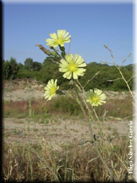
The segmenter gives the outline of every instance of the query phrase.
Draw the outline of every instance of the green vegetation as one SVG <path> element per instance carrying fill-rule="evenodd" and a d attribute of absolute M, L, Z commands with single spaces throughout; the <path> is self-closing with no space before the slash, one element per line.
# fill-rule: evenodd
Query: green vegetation
<path fill-rule="evenodd" d="M 31 104 L 32 108 L 32 112 L 36 118 L 37 117 L 46 119 L 51 115 L 57 114 L 56 115 L 82 116 L 83 114 L 80 107 L 78 103 L 77 103 L 72 99 L 66 96 L 59 96 L 48 102 L 44 99 L 34 100 L 32 100 Z M 106 115 L 106 117 L 111 118 L 126 119 L 132 119 L 133 117 L 133 111 L 132 100 L 130 96 L 128 96 L 124 99 L 111 99 L 107 100 L 106 104 L 97 108 L 96 109 L 98 116 L 100 119 L 104 115 L 105 111 L 108 111 Z M 4 117 L 13 117 L 22 118 L 29 117 L 29 105 L 28 101 L 4 101 Z M 126 108 L 124 107 L 127 106 Z"/>
<path fill-rule="evenodd" d="M 10 61 L 6 60 L 5 62 L 3 59 L 3 79 L 6 80 L 20 79 L 27 78 L 32 78 L 42 82 L 46 84 L 51 78 L 54 79 L 58 79 L 58 85 L 61 87 L 59 88 L 65 90 L 73 88 L 72 87 L 72 85 L 69 85 L 69 81 L 66 79 L 62 77 L 62 73 L 60 73 L 58 68 L 58 64 L 54 63 L 59 59 L 58 57 L 52 58 L 54 57 L 47 57 L 44 61 L 43 63 L 35 62 L 31 58 L 27 58 L 24 62 L 24 65 L 20 63 L 18 64 L 14 58 L 11 58 Z M 115 66 L 110 66 L 106 64 L 102 64 L 93 62 L 88 64 L 87 65 L 86 72 L 84 76 L 80 78 L 80 82 L 81 82 L 83 86 L 87 83 L 85 87 L 86 90 L 96 88 L 114 91 L 124 91 L 128 90 L 128 89 L 119 72 Z M 134 66 L 130 64 L 130 65 L 125 66 L 121 66 L 121 70 L 131 89 L 132 91 L 133 89 L 133 68 Z M 93 76 L 97 73 L 98 73 L 95 77 Z"/>

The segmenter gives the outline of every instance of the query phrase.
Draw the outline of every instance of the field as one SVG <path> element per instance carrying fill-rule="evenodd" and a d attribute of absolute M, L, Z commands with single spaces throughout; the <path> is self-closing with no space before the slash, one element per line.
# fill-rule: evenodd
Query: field
<path fill-rule="evenodd" d="M 5 181 L 13 180 L 20 181 L 58 181 L 62 182 L 71 181 L 108 181 L 109 177 L 103 165 L 96 152 L 95 152 L 90 139 L 90 132 L 88 126 L 87 119 L 83 117 L 82 113 L 78 105 L 74 104 L 74 102 L 62 96 L 57 95 L 53 101 L 46 102 L 43 96 L 44 92 L 44 85 L 33 80 L 15 80 L 13 81 L 4 81 L 3 102 L 4 115 L 3 122 L 3 135 L 4 139 L 3 154 L 3 176 Z M 107 101 L 105 105 L 98 108 L 97 113 L 109 138 L 113 141 L 113 144 L 117 153 L 128 166 L 129 140 L 128 136 L 129 130 L 129 121 L 133 119 L 133 109 L 132 100 L 129 92 L 116 92 L 104 91 L 107 97 Z M 127 180 L 127 170 L 123 167 L 115 160 L 115 170 L 120 180 L 125 181 Z M 111 159 L 107 158 L 107 153 L 105 152 L 109 150 L 108 144 L 104 142 L 104 149 L 102 153 L 108 164 L 112 166 Z M 99 128 L 94 125 L 95 133 L 99 133 Z M 109 156 L 113 159 L 115 158 L 113 153 Z"/>

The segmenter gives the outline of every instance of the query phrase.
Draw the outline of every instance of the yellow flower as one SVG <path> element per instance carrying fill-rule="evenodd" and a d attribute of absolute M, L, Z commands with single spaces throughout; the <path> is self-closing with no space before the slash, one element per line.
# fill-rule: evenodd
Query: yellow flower
<path fill-rule="evenodd" d="M 85 67 L 86 65 L 86 64 L 83 59 L 82 57 L 77 54 L 74 55 L 74 58 L 72 54 L 67 54 L 69 55 L 65 55 L 65 59 L 61 59 L 60 61 L 59 68 L 60 66 L 59 71 L 64 73 L 63 77 L 68 79 L 75 78 L 73 79 L 78 79 L 78 76 L 83 76 L 85 71 L 87 70 L 81 67 Z"/>
<path fill-rule="evenodd" d="M 69 32 L 66 32 L 66 30 L 58 30 L 56 35 L 56 33 L 51 33 L 50 36 L 52 38 L 46 39 L 47 46 L 48 45 L 51 47 L 57 47 L 59 44 L 62 48 L 64 46 L 64 42 L 65 43 L 71 42 L 70 41 L 71 36 L 69 35 L 68 37 Z"/>
<path fill-rule="evenodd" d="M 106 95 L 102 93 L 102 91 L 98 89 L 94 89 L 94 91 L 92 90 L 88 91 L 87 94 L 87 100 L 86 101 L 90 103 L 91 103 L 92 106 L 96 106 L 101 105 L 104 103 L 106 103 L 105 98 L 106 100 Z"/>
<path fill-rule="evenodd" d="M 57 86 L 57 79 L 54 81 L 52 78 L 48 83 L 46 87 L 45 88 L 45 94 L 44 95 L 45 99 L 50 100 L 51 100 L 51 98 L 55 95 L 57 90 L 59 89 L 59 86 Z"/>

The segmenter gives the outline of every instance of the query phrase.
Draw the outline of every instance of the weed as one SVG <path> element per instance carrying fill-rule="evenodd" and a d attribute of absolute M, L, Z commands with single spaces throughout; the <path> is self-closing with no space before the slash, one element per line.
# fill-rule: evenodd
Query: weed
<path fill-rule="evenodd" d="M 79 145 L 68 143 L 62 145 L 62 152 L 55 150 L 51 147 L 44 141 L 43 143 L 38 142 L 37 144 L 27 146 L 23 145 L 18 145 L 16 146 L 12 144 L 8 143 L 4 143 L 4 147 L 3 151 L 4 155 L 3 168 L 3 172 L 4 180 L 9 181 L 9 180 L 24 181 L 36 181 L 34 180 L 41 181 L 60 181 L 64 182 L 69 181 L 79 181 L 77 180 L 84 181 L 108 181 L 108 177 L 103 165 L 94 150 L 94 147 L 89 144 L 87 144 L 83 150 L 83 145 Z M 121 158 L 122 156 L 123 161 L 127 161 L 126 155 L 128 152 L 128 146 L 125 144 L 128 144 L 127 138 L 124 139 L 114 146 L 114 150 Z M 121 167 L 120 179 L 124 181 L 125 179 L 125 175 L 127 172 L 121 165 L 118 160 L 114 157 L 114 153 L 112 153 L 110 158 L 114 160 L 115 158 L 115 162 L 113 165 L 116 171 L 119 171 Z M 104 150 L 103 156 L 107 158 L 107 154 Z"/>
<path fill-rule="evenodd" d="M 13 132 L 16 136 L 17 135 L 21 133 L 22 133 L 22 131 L 14 129 Z"/>
<path fill-rule="evenodd" d="M 58 96 L 58 97 L 54 99 L 51 101 L 46 102 L 46 101 L 42 99 L 36 100 L 32 100 L 31 103 L 31 111 L 29 110 L 29 106 L 28 101 L 15 101 L 17 102 L 11 101 L 4 101 L 4 117 L 12 117 L 23 118 L 29 116 L 29 113 L 31 113 L 31 117 L 35 115 L 35 117 L 43 120 L 49 118 L 53 115 L 63 115 L 64 120 L 71 116 L 75 119 L 75 116 L 80 116 L 78 117 L 83 118 L 83 116 L 80 108 L 78 104 L 76 102 L 75 105 L 73 99 L 70 100 L 68 97 L 62 96 Z M 107 111 L 106 117 L 111 116 L 115 118 L 125 118 L 130 115 L 130 118 L 128 119 L 132 119 L 133 111 L 132 101 L 131 97 L 128 96 L 124 99 L 109 99 L 104 106 L 99 106 L 96 111 L 100 119 L 102 119 L 102 117 L 105 111 Z"/>

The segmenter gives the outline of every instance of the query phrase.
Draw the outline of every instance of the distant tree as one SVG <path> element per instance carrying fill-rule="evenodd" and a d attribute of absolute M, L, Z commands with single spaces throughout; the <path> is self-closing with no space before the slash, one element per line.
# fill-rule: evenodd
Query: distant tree
<path fill-rule="evenodd" d="M 46 84 L 50 79 L 57 79 L 58 81 L 58 85 L 61 87 L 59 88 L 65 90 L 73 88 L 72 87 L 72 85 L 69 85 L 69 80 L 68 80 L 63 77 L 63 73 L 59 72 L 59 65 L 55 63 L 57 62 L 61 59 L 58 57 L 53 57 L 49 56 L 42 62 L 44 63 L 40 63 L 36 61 L 34 62 L 32 58 L 27 58 L 24 63 L 24 65 L 20 63 L 18 64 L 14 58 L 11 58 L 10 61 L 6 60 L 7 61 L 3 60 L 3 78 L 7 80 L 9 79 L 24 78 L 33 78 L 38 80 Z M 79 77 L 79 80 L 83 87 L 86 83 L 85 91 L 95 88 L 106 90 L 113 90 L 117 91 L 124 90 L 128 90 L 128 89 L 126 85 L 122 79 L 118 79 L 122 77 L 121 76 L 119 72 L 115 66 L 110 66 L 106 64 L 97 63 L 95 62 L 91 62 L 93 63 L 88 63 L 86 67 L 86 71 L 83 77 Z M 129 81 L 129 85 L 132 91 L 133 87 L 134 77 L 134 75 L 133 71 L 134 65 L 126 65 L 128 66 L 124 66 L 120 67 L 121 70 L 126 80 Z M 94 74 L 98 73 L 96 76 Z"/>
<path fill-rule="evenodd" d="M 45 60 L 44 58 L 43 65 L 44 66 L 52 61 L 50 60 L 54 58 L 51 57 L 47 57 Z"/>
<path fill-rule="evenodd" d="M 12 71 L 11 70 L 11 66 L 8 60 L 6 60 L 3 64 L 3 79 L 8 80 L 10 78 Z"/>
<path fill-rule="evenodd" d="M 42 67 L 42 64 L 38 62 L 34 61 L 36 62 L 33 62 L 33 71 L 40 71 Z"/>
<path fill-rule="evenodd" d="M 126 83 L 124 82 L 122 78 L 120 79 L 115 81 L 113 85 L 113 90 L 116 91 L 121 91 L 128 90 Z"/>
<path fill-rule="evenodd" d="M 16 59 L 11 57 L 9 62 L 8 60 L 7 60 L 3 62 L 3 78 L 7 80 L 10 79 L 16 79 L 17 78 L 17 74 L 19 70 L 19 66 L 17 62 L 16 63 Z"/>
<path fill-rule="evenodd" d="M 31 58 L 27 58 L 24 63 L 25 67 L 28 69 L 33 69 L 33 59 Z"/>
<path fill-rule="evenodd" d="M 43 63 L 43 67 L 44 66 L 49 63 L 52 63 L 59 62 L 60 58 L 58 57 L 54 57 L 54 58 L 49 56 L 48 58 L 47 56 Z"/>
<path fill-rule="evenodd" d="M 132 71 L 133 73 L 133 68 L 135 68 L 135 64 L 130 64 L 124 67 L 129 71 Z"/>
<path fill-rule="evenodd" d="M 23 68 L 21 68 L 18 73 L 17 76 L 17 78 L 21 79 L 21 78 L 25 79 L 23 78 L 35 78 L 35 71 L 33 71 Z"/>
<path fill-rule="evenodd" d="M 25 66 L 21 63 L 18 64 L 20 69 L 24 67 Z"/>
<path fill-rule="evenodd" d="M 17 62 L 16 63 L 16 59 L 11 57 L 10 61 L 9 62 L 11 68 L 11 72 L 10 79 L 16 79 L 17 78 L 17 74 L 19 69 L 19 66 Z"/>

